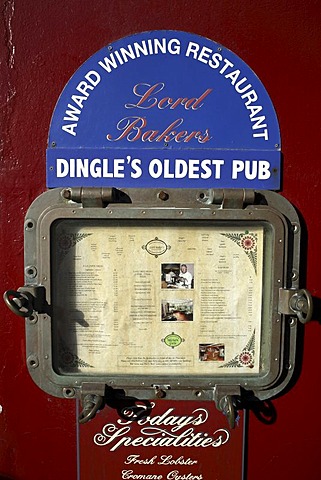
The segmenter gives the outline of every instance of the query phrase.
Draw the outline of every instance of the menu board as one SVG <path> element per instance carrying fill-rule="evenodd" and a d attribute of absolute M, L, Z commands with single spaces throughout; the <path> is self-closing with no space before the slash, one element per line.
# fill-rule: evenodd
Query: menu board
<path fill-rule="evenodd" d="M 212 375 L 258 374 L 260 370 L 260 340 L 261 336 L 264 230 L 262 225 L 214 225 L 207 222 L 192 222 L 184 226 L 180 223 L 167 221 L 148 221 L 142 222 L 130 220 L 108 221 L 80 221 L 67 219 L 57 222 L 52 229 L 53 254 L 52 271 L 52 298 L 53 312 L 52 323 L 54 367 L 59 374 L 114 375 L 140 374 L 205 376 Z"/>

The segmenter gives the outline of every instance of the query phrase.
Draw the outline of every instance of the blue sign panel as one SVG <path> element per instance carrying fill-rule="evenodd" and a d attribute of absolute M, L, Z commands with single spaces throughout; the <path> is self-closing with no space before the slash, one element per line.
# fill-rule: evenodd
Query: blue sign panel
<path fill-rule="evenodd" d="M 251 69 L 235 54 L 206 38 L 180 31 L 151 31 L 124 38 L 97 52 L 80 67 L 67 84 L 58 101 L 51 122 L 47 155 L 47 187 L 66 186 L 167 187 L 193 188 L 200 187 L 280 189 L 280 136 L 277 118 L 271 101 L 263 85 Z"/>

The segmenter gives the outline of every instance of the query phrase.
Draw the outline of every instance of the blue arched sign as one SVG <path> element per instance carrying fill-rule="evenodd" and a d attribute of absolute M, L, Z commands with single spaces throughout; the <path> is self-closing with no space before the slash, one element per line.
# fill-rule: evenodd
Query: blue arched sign
<path fill-rule="evenodd" d="M 264 86 L 248 65 L 232 52 L 209 39 L 182 31 L 150 31 L 123 38 L 97 52 L 79 68 L 66 85 L 56 105 L 51 122 L 47 155 L 47 187 L 70 186 L 160 187 L 204 188 L 208 187 L 280 189 L 280 133 L 274 107 Z"/>

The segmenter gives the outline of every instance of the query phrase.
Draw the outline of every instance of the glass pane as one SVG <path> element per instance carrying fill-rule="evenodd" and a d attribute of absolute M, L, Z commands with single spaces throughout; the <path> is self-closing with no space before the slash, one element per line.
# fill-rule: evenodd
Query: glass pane
<path fill-rule="evenodd" d="M 59 374 L 112 375 L 157 375 L 214 376 L 257 375 L 261 372 L 262 295 L 263 281 L 267 286 L 271 283 L 263 272 L 264 249 L 271 252 L 271 242 L 265 226 L 260 222 L 250 224 L 223 222 L 219 225 L 194 221 L 185 226 L 169 220 L 165 221 L 81 221 L 67 219 L 56 222 L 52 227 L 52 270 L 53 336 L 54 368 Z M 269 304 L 269 292 L 265 300 Z M 266 265 L 272 265 L 269 258 Z"/>

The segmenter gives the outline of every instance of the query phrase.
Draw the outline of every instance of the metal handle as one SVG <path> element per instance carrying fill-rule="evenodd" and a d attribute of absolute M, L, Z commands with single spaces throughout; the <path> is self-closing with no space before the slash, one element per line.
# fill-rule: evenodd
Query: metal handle
<path fill-rule="evenodd" d="M 13 290 L 9 290 L 4 293 L 3 297 L 6 304 L 12 312 L 20 316 L 24 317 L 28 317 L 32 314 L 33 310 L 32 295 L 28 292 L 21 292 Z"/>
<path fill-rule="evenodd" d="M 99 409 L 102 407 L 103 403 L 103 399 L 100 395 L 90 394 L 85 396 L 83 404 L 83 409 L 80 414 L 78 420 L 80 424 L 83 424 L 94 418 Z"/>
<path fill-rule="evenodd" d="M 226 396 L 222 397 L 219 403 L 218 407 L 227 418 L 230 428 L 233 429 L 235 428 L 236 414 L 236 409 L 233 403 L 233 396 L 229 395 L 224 395 Z"/>
<path fill-rule="evenodd" d="M 304 324 L 310 321 L 312 317 L 313 309 L 313 304 L 312 297 L 309 291 L 305 289 L 301 289 L 292 296 L 290 300 L 290 308 L 294 311 L 298 318 L 300 322 Z"/>

